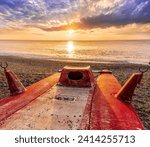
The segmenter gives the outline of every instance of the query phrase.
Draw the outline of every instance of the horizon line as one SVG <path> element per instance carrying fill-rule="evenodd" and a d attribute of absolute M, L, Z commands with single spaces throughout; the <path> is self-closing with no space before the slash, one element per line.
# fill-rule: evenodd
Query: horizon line
<path fill-rule="evenodd" d="M 113 39 L 115 40 L 111 39 L 110 39 L 105 40 L 107 39 L 102 40 L 104 39 L 96 40 L 84 40 L 86 39 L 80 40 L 50 40 L 44 39 L 46 40 L 40 39 L 36 39 L 38 40 L 32 39 L 34 40 L 30 39 L 29 40 L 27 39 L 0 39 L 0 41 L 54 41 L 58 42 L 56 41 L 60 42 L 63 41 L 61 42 L 66 41 L 149 41 L 150 39 Z"/>

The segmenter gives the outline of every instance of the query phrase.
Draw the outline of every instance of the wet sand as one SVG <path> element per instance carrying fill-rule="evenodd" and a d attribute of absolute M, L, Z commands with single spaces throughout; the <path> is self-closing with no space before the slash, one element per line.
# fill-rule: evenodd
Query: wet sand
<path fill-rule="evenodd" d="M 56 72 L 60 69 L 61 69 L 66 65 L 80 66 L 84 66 L 91 65 L 92 69 L 97 70 L 107 69 L 112 70 L 114 74 L 117 78 L 119 82 L 123 85 L 133 72 L 137 72 L 139 67 L 147 67 L 144 65 L 129 64 L 121 63 L 83 63 L 79 62 L 61 61 L 51 61 L 40 59 L 30 59 L 18 57 L 8 57 L 0 56 L 0 62 L 4 62 L 7 61 L 9 65 L 8 69 L 10 69 L 14 71 L 21 80 L 21 82 L 25 85 L 23 86 L 28 86 Z M 150 70 L 146 73 L 145 73 L 140 85 L 138 87 L 135 92 L 133 104 L 139 115 L 145 127 L 145 129 L 149 129 L 150 131 Z M 0 98 L 3 98 L 9 95 L 9 92 L 7 83 L 6 79 L 4 75 L 3 69 L 0 68 Z"/>

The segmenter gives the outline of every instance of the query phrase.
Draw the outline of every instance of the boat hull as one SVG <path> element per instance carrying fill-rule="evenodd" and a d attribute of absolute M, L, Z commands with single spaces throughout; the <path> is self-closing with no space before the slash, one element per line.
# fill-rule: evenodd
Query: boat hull
<path fill-rule="evenodd" d="M 115 94 L 120 90 L 121 86 L 113 74 L 107 72 L 99 75 L 96 81 L 95 86 L 89 87 L 68 87 L 57 84 L 59 80 L 60 74 L 58 73 L 51 76 L 39 82 L 27 87 L 27 91 L 22 94 L 16 96 L 12 96 L 7 98 L 0 101 L 0 129 L 13 129 L 17 130 L 30 129 L 34 130 L 40 129 L 57 130 L 70 130 L 74 129 L 91 130 L 131 130 L 144 129 L 144 128 L 136 112 L 132 106 L 132 104 L 126 103 L 116 98 Z"/>

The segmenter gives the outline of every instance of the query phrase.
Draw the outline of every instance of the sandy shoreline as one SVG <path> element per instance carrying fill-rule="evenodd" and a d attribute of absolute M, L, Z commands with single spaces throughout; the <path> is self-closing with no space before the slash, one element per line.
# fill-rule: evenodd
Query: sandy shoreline
<path fill-rule="evenodd" d="M 21 80 L 25 86 L 31 85 L 31 84 L 36 82 L 56 72 L 60 69 L 64 67 L 65 65 L 84 66 L 91 65 L 92 69 L 97 70 L 107 69 L 112 70 L 114 74 L 117 78 L 120 83 L 123 84 L 133 72 L 137 72 L 139 67 L 139 66 L 144 67 L 146 67 L 146 65 L 142 65 L 117 63 L 85 63 L 79 62 L 59 61 L 50 61 L 42 59 L 33 59 L 17 57 L 1 56 L 0 57 L 0 62 L 4 62 L 7 61 L 9 65 L 9 69 L 13 70 Z M 141 84 L 136 90 L 133 103 L 144 125 L 146 129 L 150 129 L 150 71 L 146 73 L 145 74 L 142 80 Z M 5 76 L 4 77 L 3 69 L 0 69 L 0 98 L 2 98 L 8 95 L 10 93 L 9 92 Z"/>

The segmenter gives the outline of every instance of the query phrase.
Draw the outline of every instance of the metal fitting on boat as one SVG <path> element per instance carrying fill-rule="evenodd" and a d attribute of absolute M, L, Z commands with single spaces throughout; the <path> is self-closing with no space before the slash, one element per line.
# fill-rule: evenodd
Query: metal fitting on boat
<path fill-rule="evenodd" d="M 11 70 L 7 70 L 8 64 L 9 63 L 5 62 L 5 66 L 3 63 L 0 63 L 1 68 L 5 69 L 4 70 L 5 75 L 7 79 L 8 84 L 10 92 L 10 95 L 15 95 L 20 94 L 26 91 L 25 87 L 23 85 L 20 81 L 16 74 L 12 71 Z"/>
<path fill-rule="evenodd" d="M 61 72 L 61 73 L 60 77 L 59 82 L 58 84 L 60 85 L 70 87 L 68 86 L 73 87 L 91 87 L 95 85 L 95 82 L 93 74 L 91 69 L 90 66 L 86 67 L 75 67 L 65 66 Z"/>

